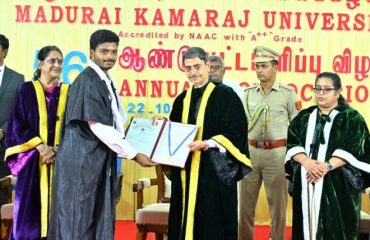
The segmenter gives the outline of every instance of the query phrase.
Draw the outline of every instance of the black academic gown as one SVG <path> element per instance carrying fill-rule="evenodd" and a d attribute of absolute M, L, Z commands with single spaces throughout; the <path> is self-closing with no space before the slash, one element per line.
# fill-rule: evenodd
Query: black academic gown
<path fill-rule="evenodd" d="M 115 214 L 114 191 L 113 185 L 116 178 L 116 154 L 95 136 L 89 127 L 87 121 L 93 121 L 108 125 L 113 126 L 113 118 L 111 106 L 111 98 L 106 84 L 91 67 L 87 67 L 77 78 L 70 87 L 61 144 L 59 146 L 56 160 L 52 209 L 48 239 L 86 240 L 93 239 L 113 239 Z"/>
<path fill-rule="evenodd" d="M 370 137 L 368 128 L 364 119 L 357 111 L 347 106 L 338 106 L 329 113 L 329 118 L 324 124 L 322 132 L 317 133 L 319 139 L 315 142 L 320 142 L 317 148 L 310 151 L 314 131 L 317 127 L 318 110 L 317 106 L 313 106 L 301 111 L 295 118 L 290 125 L 288 130 L 287 161 L 286 168 L 288 175 L 293 176 L 294 181 L 293 196 L 293 228 L 292 239 L 296 240 L 307 239 L 309 235 L 307 190 L 306 171 L 302 166 L 291 158 L 298 153 L 302 153 L 306 154 L 312 152 L 313 159 L 324 162 L 328 162 L 333 157 L 338 157 L 346 161 L 345 165 L 328 172 L 326 175 L 315 184 L 316 214 L 317 215 L 316 226 L 316 240 L 335 240 L 339 239 L 352 240 L 358 239 L 358 235 L 360 220 L 361 198 L 361 192 L 353 187 L 351 179 L 363 179 L 365 188 L 370 185 L 369 177 L 370 173 L 369 143 Z"/>
<path fill-rule="evenodd" d="M 170 177 L 172 182 L 171 189 L 171 201 L 168 238 L 170 240 L 190 239 L 199 240 L 230 240 L 237 239 L 237 184 L 225 185 L 219 179 L 206 151 L 197 151 L 190 154 L 184 169 L 172 167 Z M 187 92 L 183 92 L 175 99 L 170 117 L 171 121 L 196 124 L 200 127 L 196 138 L 205 140 L 213 138 L 226 149 L 229 157 L 238 162 L 235 152 L 239 152 L 243 156 L 249 155 L 247 144 L 247 121 L 241 101 L 232 89 L 221 84 L 216 87 L 213 83 L 208 83 L 198 94 L 195 90 L 187 89 L 192 91 L 191 97 L 186 98 Z M 246 165 L 250 166 L 249 159 Z M 214 87 L 213 91 L 209 89 Z"/>

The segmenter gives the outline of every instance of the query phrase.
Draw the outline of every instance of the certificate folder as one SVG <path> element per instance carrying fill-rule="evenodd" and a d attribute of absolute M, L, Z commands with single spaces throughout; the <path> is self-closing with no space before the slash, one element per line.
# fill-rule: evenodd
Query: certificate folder
<path fill-rule="evenodd" d="M 160 119 L 155 127 L 152 123 L 152 119 L 147 118 L 133 117 L 132 119 L 126 135 L 126 139 L 130 144 L 133 147 L 139 152 L 143 153 L 150 157 L 155 162 L 162 164 L 180 167 L 183 168 L 190 151 L 189 144 L 194 141 L 198 128 L 196 125 L 185 124 L 168 121 L 164 119 Z"/>

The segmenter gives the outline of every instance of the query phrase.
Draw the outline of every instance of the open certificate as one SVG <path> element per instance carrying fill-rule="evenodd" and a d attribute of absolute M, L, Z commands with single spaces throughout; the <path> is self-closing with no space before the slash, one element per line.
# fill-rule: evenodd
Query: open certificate
<path fill-rule="evenodd" d="M 194 141 L 198 128 L 196 125 L 184 124 L 175 122 L 167 121 L 161 136 L 159 140 L 153 155 L 152 160 L 159 163 L 167 165 L 175 166 L 183 168 L 185 164 L 190 151 L 189 144 Z"/>
<path fill-rule="evenodd" d="M 152 123 L 152 119 L 134 117 L 126 134 L 126 139 L 137 151 L 145 154 L 151 158 L 155 162 L 162 164 L 180 167 L 184 167 L 190 151 L 189 144 L 194 141 L 198 128 L 196 125 L 185 124 L 173 122 L 161 119 L 155 127 Z"/>
<path fill-rule="evenodd" d="M 133 117 L 125 138 L 129 143 L 133 147 L 139 152 L 151 157 L 156 144 L 158 140 L 158 136 L 160 136 L 164 126 L 166 120 L 161 119 L 157 121 L 157 125 L 153 125 L 153 120 L 148 118 Z"/>

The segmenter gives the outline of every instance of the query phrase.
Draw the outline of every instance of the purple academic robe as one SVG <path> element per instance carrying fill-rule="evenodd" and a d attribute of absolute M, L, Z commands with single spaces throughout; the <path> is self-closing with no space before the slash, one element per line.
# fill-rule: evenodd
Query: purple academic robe
<path fill-rule="evenodd" d="M 40 178 L 40 156 L 35 147 L 42 142 L 50 146 L 54 146 L 56 124 L 57 120 L 61 120 L 57 115 L 57 111 L 60 94 L 60 86 L 43 91 L 43 96 L 42 94 L 37 97 L 36 89 L 33 82 L 25 82 L 19 91 L 9 120 L 6 138 L 6 147 L 7 145 L 6 159 L 7 163 L 11 170 L 13 175 L 17 177 L 15 196 L 13 218 L 13 228 L 11 234 L 10 239 L 46 239 L 41 236 L 41 201 Z M 40 136 L 40 114 L 39 105 L 42 101 L 46 101 L 47 123 L 47 143 L 43 141 Z M 48 165 L 46 172 L 47 187 L 45 191 L 50 191 L 50 176 L 53 165 Z M 46 210 L 50 207 L 46 205 Z M 48 192 L 47 196 L 51 195 Z"/>

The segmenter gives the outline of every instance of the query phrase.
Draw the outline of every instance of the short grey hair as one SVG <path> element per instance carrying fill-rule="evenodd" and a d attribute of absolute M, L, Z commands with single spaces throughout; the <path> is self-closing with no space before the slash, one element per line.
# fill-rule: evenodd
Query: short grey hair
<path fill-rule="evenodd" d="M 224 61 L 221 57 L 216 55 L 211 55 L 213 56 L 208 56 L 208 61 L 213 62 L 217 61 L 221 63 L 222 67 L 224 67 Z"/>

